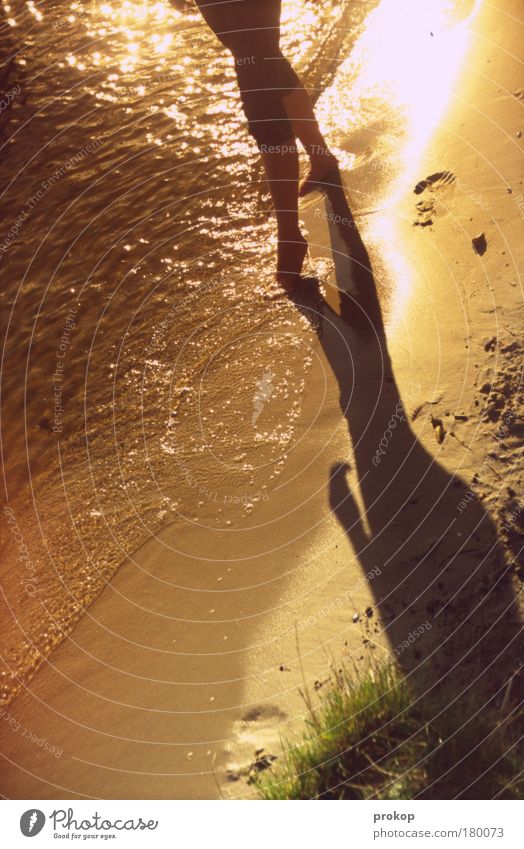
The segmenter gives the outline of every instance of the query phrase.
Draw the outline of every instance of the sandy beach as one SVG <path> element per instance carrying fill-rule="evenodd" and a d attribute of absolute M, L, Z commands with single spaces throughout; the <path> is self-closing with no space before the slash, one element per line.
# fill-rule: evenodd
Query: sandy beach
<path fill-rule="evenodd" d="M 170 166 L 168 136 L 183 138 L 191 106 L 168 95 L 170 65 L 148 69 L 160 76 L 162 107 L 136 101 L 148 133 L 148 152 L 166 183 L 126 182 L 125 162 L 135 154 L 140 121 L 112 146 L 98 131 L 87 89 L 79 88 L 85 122 L 72 125 L 66 108 L 52 131 L 53 108 L 39 103 L 40 43 L 35 36 L 33 94 L 14 111 L 3 134 L 2 199 L 16 213 L 44 178 L 36 153 L 54 138 L 56 168 L 75 155 L 79 204 L 67 213 L 67 177 L 41 196 L 3 252 L 4 274 L 13 282 L 5 297 L 4 397 L 12 410 L 3 431 L 5 499 L 2 588 L 2 797 L 14 799 L 250 799 L 260 759 L 278 757 L 304 724 L 306 691 L 315 700 L 341 664 L 357 671 L 395 658 L 421 697 L 437 680 L 502 701 L 522 697 L 523 399 L 522 282 L 524 202 L 522 52 L 524 21 L 518 0 L 445 3 L 408 15 L 408 3 L 383 0 L 358 13 L 344 7 L 336 21 L 313 10 L 310 25 L 331 59 L 319 68 L 316 43 L 294 37 L 323 128 L 340 158 L 343 184 L 303 201 L 301 213 L 310 245 L 306 284 L 296 298 L 274 297 L 270 286 L 274 236 L 254 150 L 233 117 L 219 142 L 232 156 L 218 167 L 205 117 L 211 103 L 205 88 L 189 93 L 200 110 L 198 165 L 176 139 L 181 160 Z M 99 107 L 124 118 L 131 102 L 99 85 Z M 108 172 L 115 195 L 97 196 L 90 188 Z M 69 217 L 85 217 L 85 231 L 68 244 Z M 165 29 L 182 37 L 188 24 L 173 13 Z M 193 43 L 208 49 L 200 24 L 189 19 Z M 27 134 L 40 121 L 43 141 L 33 148 Z M 289 2 L 285 22 L 306 21 Z M 187 182 L 174 201 L 177 166 Z M 65 70 L 85 78 L 78 56 Z M 216 114 L 230 116 L 226 102 L 211 102 Z M 119 32 L 106 74 L 114 74 Z M 121 231 L 109 225 L 125 210 Z"/>

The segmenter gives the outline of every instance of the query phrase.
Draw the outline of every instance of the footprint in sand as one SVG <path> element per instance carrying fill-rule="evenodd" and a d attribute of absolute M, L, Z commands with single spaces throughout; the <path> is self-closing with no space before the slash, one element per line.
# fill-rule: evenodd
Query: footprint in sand
<path fill-rule="evenodd" d="M 280 740 L 284 725 L 288 717 L 277 705 L 267 704 L 260 704 L 253 707 L 244 713 L 234 725 L 230 741 L 224 749 L 224 764 L 227 782 L 234 783 L 242 780 L 248 784 L 252 784 L 254 779 L 259 772 L 269 768 L 278 755 L 281 749 Z"/>
<path fill-rule="evenodd" d="M 242 715 L 240 722 L 247 726 L 257 722 L 259 727 L 265 727 L 270 726 L 278 722 L 282 722 L 286 720 L 287 716 L 278 706 L 269 704 L 262 704 L 254 707 L 249 710 Z"/>
<path fill-rule="evenodd" d="M 431 225 L 436 217 L 443 217 L 449 214 L 449 207 L 454 195 L 456 187 L 456 177 L 451 171 L 441 171 L 430 175 L 417 183 L 414 189 L 415 194 L 425 196 L 416 203 L 416 216 L 413 225 L 425 227 Z"/>

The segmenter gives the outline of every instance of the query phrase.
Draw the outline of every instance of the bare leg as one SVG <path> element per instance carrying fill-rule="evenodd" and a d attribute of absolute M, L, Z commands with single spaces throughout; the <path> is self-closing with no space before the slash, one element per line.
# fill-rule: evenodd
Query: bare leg
<path fill-rule="evenodd" d="M 301 83 L 294 91 L 284 97 L 285 108 L 293 127 L 294 132 L 301 142 L 309 156 L 311 164 L 309 175 L 300 186 L 299 195 L 302 196 L 310 191 L 337 166 L 337 161 L 334 155 L 330 152 L 327 143 L 320 130 L 309 95 Z"/>
<path fill-rule="evenodd" d="M 299 170 L 298 155 L 295 138 L 279 146 L 278 151 L 273 153 L 264 152 L 261 154 L 269 185 L 277 220 L 278 240 L 277 282 L 284 286 L 289 286 L 298 280 L 307 251 L 307 243 L 300 230 L 298 220 L 298 184 Z"/>

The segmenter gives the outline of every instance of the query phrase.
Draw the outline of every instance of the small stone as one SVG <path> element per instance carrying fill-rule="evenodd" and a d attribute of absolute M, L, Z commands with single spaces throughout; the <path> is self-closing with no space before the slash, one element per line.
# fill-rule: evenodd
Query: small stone
<path fill-rule="evenodd" d="M 366 616 L 370 619 L 373 615 L 373 611 L 372 607 L 368 606 L 365 611 Z"/>
<path fill-rule="evenodd" d="M 487 249 L 487 241 L 484 233 L 482 232 L 477 236 L 472 238 L 472 245 L 474 250 L 478 255 L 483 256 Z"/>

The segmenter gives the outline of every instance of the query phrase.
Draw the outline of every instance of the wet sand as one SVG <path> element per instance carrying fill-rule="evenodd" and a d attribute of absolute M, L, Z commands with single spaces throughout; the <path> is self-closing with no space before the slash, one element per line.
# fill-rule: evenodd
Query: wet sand
<path fill-rule="evenodd" d="M 2 723 L 3 795 L 14 798 L 213 798 L 221 794 L 241 798 L 253 792 L 246 780 L 257 749 L 278 755 L 280 739 L 299 729 L 305 707 L 298 688 L 322 689 L 333 663 L 366 664 L 396 656 L 420 693 L 445 676 L 457 687 L 503 693 L 519 662 L 521 512 L 522 365 L 520 264 L 522 259 L 521 97 L 516 90 L 521 22 L 501 3 L 482 8 L 470 22 L 471 39 L 439 125 L 381 193 L 384 153 L 377 168 L 368 156 L 343 175 L 346 201 L 338 186 L 303 207 L 313 253 L 311 272 L 321 280 L 296 302 L 264 301 L 268 314 L 284 321 L 297 350 L 287 384 L 268 378 L 259 388 L 256 423 L 268 432 L 289 417 L 289 394 L 297 392 L 293 435 L 277 476 L 253 478 L 244 491 L 226 461 L 182 516 L 148 539 L 122 565 L 103 592 L 7 710 L 19 727 Z M 348 82 L 341 67 L 330 95 L 339 102 Z M 212 380 L 199 394 L 204 404 L 218 403 Z M 428 113 L 440 84 L 425 80 Z M 484 232 L 487 247 L 482 256 L 474 252 L 472 239 Z M 59 749 L 54 753 L 25 736 L 23 728 Z M 388 144 L 386 138 L 360 138 L 361 146 Z M 329 90 L 318 108 L 329 110 Z M 275 460 L 261 453 L 260 468 Z M 298 361 L 308 358 L 308 370 L 299 370 Z M 210 520 L 220 510 L 220 526 Z"/>
<path fill-rule="evenodd" d="M 250 510 L 283 467 L 307 373 L 310 330 L 289 303 L 269 308 L 263 296 L 270 280 L 275 236 L 256 152 L 245 130 L 232 63 L 198 14 L 177 15 L 168 3 L 78 6 L 59 0 L 44 10 L 13 3 L 10 16 L 2 10 L 2 83 L 7 91 L 1 126 L 0 194 L 2 286 L 2 315 L 7 329 L 2 368 L 4 489 L 11 513 L 2 548 L 2 611 L 7 624 L 0 638 L 0 650 L 6 666 L 0 685 L 1 704 L 9 702 L 100 594 L 123 561 L 148 538 L 178 519 L 224 529 Z M 312 90 L 323 92 L 360 32 L 369 5 L 327 4 L 302 19 L 300 3 L 290 2 L 283 18 L 283 41 Z M 269 379 L 272 398 L 287 400 L 251 426 L 260 381 Z M 235 509 L 226 517 L 217 498 Z M 195 486 L 204 496 L 195 504 Z"/>

